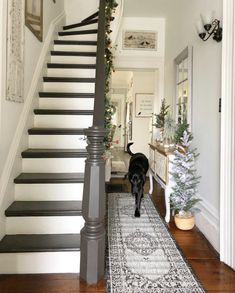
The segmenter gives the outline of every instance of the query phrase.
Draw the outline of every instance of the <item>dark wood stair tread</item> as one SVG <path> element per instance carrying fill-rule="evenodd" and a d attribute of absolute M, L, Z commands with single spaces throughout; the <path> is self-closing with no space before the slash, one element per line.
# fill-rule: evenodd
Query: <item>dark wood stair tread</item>
<path fill-rule="evenodd" d="M 82 210 L 82 201 L 15 201 L 6 209 L 5 214 L 8 217 L 20 217 L 41 216 L 81 216 Z"/>
<path fill-rule="evenodd" d="M 39 92 L 39 97 L 42 98 L 94 98 L 95 95 L 92 93 L 79 93 L 61 92 Z"/>
<path fill-rule="evenodd" d="M 49 68 L 56 68 L 65 69 L 63 68 L 72 69 L 96 69 L 96 64 L 76 64 L 54 63 L 48 63 L 47 66 Z"/>
<path fill-rule="evenodd" d="M 43 81 L 46 82 L 51 82 L 68 83 L 66 82 L 71 83 L 71 82 L 74 83 L 95 83 L 95 78 L 80 78 L 64 77 L 43 77 Z"/>
<path fill-rule="evenodd" d="M 85 158 L 87 157 L 87 153 L 86 149 L 28 149 L 22 152 L 22 158 Z"/>
<path fill-rule="evenodd" d="M 94 13 L 88 17 L 87 17 L 80 22 L 86 22 L 99 16 L 99 11 L 98 11 Z"/>
<path fill-rule="evenodd" d="M 70 25 L 63 26 L 63 30 L 67 30 L 72 29 L 78 27 L 86 26 L 92 24 L 94 24 L 98 22 L 98 18 L 94 18 L 96 19 L 92 19 L 85 21 Z"/>
<path fill-rule="evenodd" d="M 74 183 L 83 183 L 84 181 L 84 173 L 21 173 L 19 176 L 14 179 L 14 183 L 17 184 L 55 184 Z"/>
<path fill-rule="evenodd" d="M 35 127 L 28 130 L 28 133 L 31 135 L 84 135 L 84 129 L 78 128 L 39 128 Z"/>
<path fill-rule="evenodd" d="M 65 109 L 67 110 L 59 109 L 35 109 L 34 112 L 37 115 L 93 115 L 94 111 L 92 110 L 71 110 Z"/>
<path fill-rule="evenodd" d="M 60 37 L 61 36 L 76 35 L 80 35 L 93 34 L 97 34 L 98 30 L 96 29 L 90 29 L 92 30 L 87 30 L 71 31 L 65 31 L 65 32 L 63 31 L 58 33 Z"/>
<path fill-rule="evenodd" d="M 97 41 L 84 41 L 68 40 L 54 40 L 54 44 L 57 45 L 81 45 L 88 46 L 86 45 L 91 46 L 97 46 Z"/>
<path fill-rule="evenodd" d="M 70 51 L 51 51 L 51 55 L 54 56 L 73 56 L 90 57 L 96 57 L 96 52 L 86 52 Z"/>
<path fill-rule="evenodd" d="M 3 239 L 0 242 L 0 253 L 12 253 L 33 252 L 45 252 L 64 251 L 62 252 L 69 251 L 80 251 L 80 234 L 35 234 L 33 235 L 5 235 Z"/>

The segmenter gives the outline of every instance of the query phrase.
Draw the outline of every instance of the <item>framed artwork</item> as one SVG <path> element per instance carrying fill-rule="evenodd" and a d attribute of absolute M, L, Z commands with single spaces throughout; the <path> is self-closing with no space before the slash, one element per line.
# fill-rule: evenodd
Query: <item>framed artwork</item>
<path fill-rule="evenodd" d="M 38 40 L 42 42 L 43 38 L 43 0 L 25 0 L 25 24 L 38 39 Z"/>
<path fill-rule="evenodd" d="M 144 94 L 140 93 L 142 94 L 136 94 L 135 97 L 135 116 L 138 117 L 152 117 L 153 109 L 153 99 L 154 95 L 152 94 Z"/>
<path fill-rule="evenodd" d="M 157 50 L 157 32 L 153 31 L 132 31 L 128 30 L 123 32 L 123 49 L 127 49 L 128 50 L 132 49 L 137 50 Z"/>

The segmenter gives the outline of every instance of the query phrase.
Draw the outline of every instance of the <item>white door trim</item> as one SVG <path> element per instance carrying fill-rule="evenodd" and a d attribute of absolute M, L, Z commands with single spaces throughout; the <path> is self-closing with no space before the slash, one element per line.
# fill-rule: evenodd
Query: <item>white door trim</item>
<path fill-rule="evenodd" d="M 235 76 L 235 0 L 223 0 L 223 35 L 222 58 L 222 101 L 221 124 L 221 163 L 220 186 L 220 259 L 234 269 L 235 269 L 235 132 L 235 86 L 234 82 Z"/>

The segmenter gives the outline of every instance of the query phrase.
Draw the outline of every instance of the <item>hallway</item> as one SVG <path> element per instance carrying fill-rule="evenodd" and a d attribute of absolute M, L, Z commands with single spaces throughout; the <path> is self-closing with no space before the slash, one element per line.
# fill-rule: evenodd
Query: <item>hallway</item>
<path fill-rule="evenodd" d="M 177 229 L 173 221 L 170 221 L 169 228 L 175 239 L 179 247 L 182 251 L 197 276 L 208 293 L 224 293 L 235 292 L 235 272 L 219 261 L 218 255 L 209 243 L 197 228 L 186 232 Z M 56 274 L 52 275 L 38 275 L 0 276 L 0 292 L 9 293 L 68 293 L 66 292 L 73 293 L 93 293 L 105 293 L 105 281 L 101 281 L 95 286 L 91 286 L 87 285 L 79 279 L 79 276 L 75 274 Z M 155 183 L 153 195 L 153 200 L 162 217 L 165 215 L 164 192 L 157 183 Z M 128 181 L 121 178 L 112 178 L 109 185 L 124 184 L 130 192 Z M 147 182 L 146 187 L 146 193 L 149 187 Z"/>

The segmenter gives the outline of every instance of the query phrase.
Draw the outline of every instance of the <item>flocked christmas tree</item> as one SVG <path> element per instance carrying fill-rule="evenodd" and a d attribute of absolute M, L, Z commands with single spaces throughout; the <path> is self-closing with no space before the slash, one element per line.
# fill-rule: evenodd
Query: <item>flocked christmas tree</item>
<path fill-rule="evenodd" d="M 196 203 L 200 201 L 196 196 L 198 189 L 197 189 L 200 179 L 196 172 L 195 161 L 198 156 L 196 153 L 196 149 L 191 150 L 190 147 L 192 140 L 192 136 L 185 130 L 181 139 L 181 149 L 174 152 L 175 157 L 172 163 L 173 165 L 171 174 L 173 178 L 174 184 L 172 188 L 173 192 L 171 194 L 170 198 L 171 208 L 181 215 L 189 212 L 193 213 L 199 211 L 199 209 L 195 207 Z"/>

